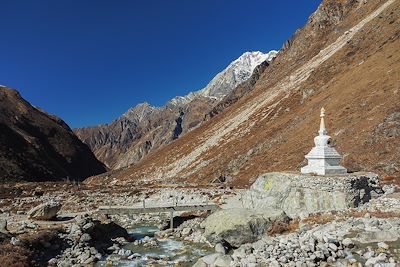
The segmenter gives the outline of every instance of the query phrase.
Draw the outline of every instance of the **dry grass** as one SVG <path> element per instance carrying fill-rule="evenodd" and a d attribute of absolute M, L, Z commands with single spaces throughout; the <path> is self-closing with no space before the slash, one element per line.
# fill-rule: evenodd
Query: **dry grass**
<path fill-rule="evenodd" d="M 345 217 L 335 215 L 333 214 L 318 214 L 305 218 L 306 219 L 302 220 L 302 223 L 313 225 L 321 225 L 329 223 L 336 220 L 343 220 L 344 218 Z"/>
<path fill-rule="evenodd" d="M 27 233 L 23 234 L 18 237 L 23 243 L 31 247 L 37 247 L 41 245 L 41 242 L 46 241 L 48 242 L 53 240 L 57 238 L 59 233 L 60 229 L 54 228 L 56 229 L 46 230 L 41 230 L 33 234 L 31 233 Z"/>
<path fill-rule="evenodd" d="M 9 239 L 5 239 L 0 245 L 0 267 L 14 267 L 37 266 L 45 266 L 47 261 L 52 257 L 54 257 L 59 251 L 53 247 L 57 244 L 61 246 L 58 236 L 59 229 L 52 230 L 42 230 L 35 233 L 26 233 L 16 237 L 21 241 L 21 245 L 15 246 L 10 243 Z M 52 244 L 51 248 L 47 247 L 44 243 Z"/>
<path fill-rule="evenodd" d="M 269 229 L 267 233 L 268 233 L 269 236 L 273 236 L 282 234 L 286 234 L 294 232 L 298 230 L 299 228 L 299 220 L 293 220 L 292 222 L 286 223 L 281 222 L 273 224 Z"/>
<path fill-rule="evenodd" d="M 374 211 L 372 212 L 368 212 L 372 217 L 381 218 L 387 218 L 400 217 L 400 213 L 392 212 Z M 350 216 L 358 218 L 363 217 L 364 217 L 367 212 L 366 211 L 360 212 L 355 211 L 351 211 L 349 212 Z"/>
<path fill-rule="evenodd" d="M 392 184 L 397 186 L 396 191 L 396 192 L 400 192 L 400 177 L 394 176 L 386 176 L 382 178 L 380 182 L 383 185 L 388 184 Z"/>
<path fill-rule="evenodd" d="M 0 244 L 0 265 L 6 267 L 24 267 L 31 266 L 30 264 L 30 260 L 32 256 L 32 252 L 27 249 L 27 248 L 19 246 L 14 246 L 7 242 L 3 242 L 5 243 Z"/>
<path fill-rule="evenodd" d="M 311 225 L 321 225 L 329 223 L 333 221 L 343 221 L 347 219 L 352 217 L 355 218 L 360 218 L 365 216 L 367 212 L 368 211 L 361 211 L 349 210 L 348 212 L 342 213 L 320 214 L 316 214 L 304 219 L 302 222 L 303 223 Z M 373 212 L 368 212 L 372 217 L 381 218 L 387 218 L 400 217 L 400 213 L 390 212 L 375 211 Z"/>

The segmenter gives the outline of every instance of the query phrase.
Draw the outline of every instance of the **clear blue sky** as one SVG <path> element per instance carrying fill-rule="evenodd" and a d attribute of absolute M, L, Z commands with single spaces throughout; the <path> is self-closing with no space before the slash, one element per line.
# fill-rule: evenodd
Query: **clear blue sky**
<path fill-rule="evenodd" d="M 25 99 L 48 112 L 63 118 L 72 128 L 110 122 L 138 103 L 146 101 L 153 105 L 160 106 L 176 95 L 181 95 L 203 88 L 213 76 L 246 51 L 280 49 L 284 41 L 306 22 L 307 18 L 318 6 L 320 0 L 283 0 L 279 1 L 257 0 L 121 0 L 117 1 L 89 0 L 0 0 L 0 83 L 19 90 Z"/>

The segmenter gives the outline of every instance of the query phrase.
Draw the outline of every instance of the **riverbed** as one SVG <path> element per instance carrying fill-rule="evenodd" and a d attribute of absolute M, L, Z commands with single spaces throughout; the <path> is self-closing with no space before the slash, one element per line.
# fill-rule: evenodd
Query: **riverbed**
<path fill-rule="evenodd" d="M 129 260 L 114 254 L 96 264 L 97 267 L 116 266 L 120 267 L 131 266 L 183 266 L 181 267 L 191 266 L 201 257 L 211 253 L 214 250 L 206 244 L 196 243 L 191 242 L 175 238 L 170 238 L 166 239 L 157 239 L 158 246 L 148 247 L 142 245 L 135 245 L 134 243 L 130 243 L 124 246 L 124 248 L 132 251 L 135 256 L 133 259 Z M 159 230 L 155 225 L 136 225 L 133 229 L 128 229 L 128 233 L 136 240 L 142 240 L 147 236 L 151 238 L 154 237 L 155 232 Z"/>

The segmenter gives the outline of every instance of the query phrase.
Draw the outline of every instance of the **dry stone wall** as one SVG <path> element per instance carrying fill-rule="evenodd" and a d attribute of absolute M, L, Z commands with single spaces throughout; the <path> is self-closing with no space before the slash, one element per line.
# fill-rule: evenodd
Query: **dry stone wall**
<path fill-rule="evenodd" d="M 341 210 L 358 206 L 383 193 L 378 181 L 378 175 L 371 173 L 358 173 L 336 176 L 319 176 L 307 175 L 296 173 L 268 173 L 260 176 L 250 188 L 237 197 L 241 206 L 245 208 L 261 210 L 282 210 L 291 217 L 304 217 L 311 213 L 330 210 Z"/>

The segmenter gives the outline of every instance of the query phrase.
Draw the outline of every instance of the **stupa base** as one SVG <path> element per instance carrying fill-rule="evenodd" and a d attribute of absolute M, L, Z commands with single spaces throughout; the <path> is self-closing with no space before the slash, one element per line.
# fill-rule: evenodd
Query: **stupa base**
<path fill-rule="evenodd" d="M 328 175 L 336 175 L 347 174 L 347 169 L 341 166 L 326 166 L 320 167 L 310 166 L 306 166 L 301 168 L 301 173 L 306 174 Z"/>

